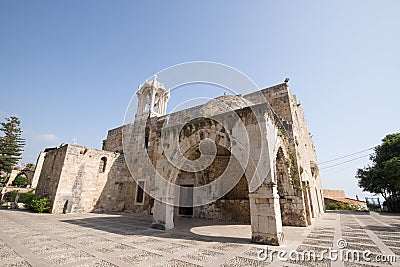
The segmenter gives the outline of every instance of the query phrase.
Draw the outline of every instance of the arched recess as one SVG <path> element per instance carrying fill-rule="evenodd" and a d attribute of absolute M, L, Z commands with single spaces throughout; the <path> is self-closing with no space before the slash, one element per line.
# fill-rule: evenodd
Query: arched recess
<path fill-rule="evenodd" d="M 106 169 L 107 165 L 107 157 L 103 157 L 100 159 L 99 168 L 99 173 L 104 173 Z"/>
<path fill-rule="evenodd" d="M 272 179 L 273 165 L 271 169 L 267 167 L 270 156 L 268 146 L 262 146 L 263 157 L 259 159 L 264 165 L 260 167 L 266 170 L 259 172 L 253 162 L 247 162 L 243 175 L 233 189 L 222 198 L 219 203 L 224 203 L 235 204 L 235 199 L 242 203 L 245 208 L 249 212 L 243 212 L 242 217 L 238 216 L 240 220 L 247 221 L 250 217 L 252 236 L 252 241 L 258 243 L 264 244 L 279 245 L 282 241 L 282 225 L 280 217 L 280 212 L 278 196 L 276 186 Z M 196 159 L 200 155 L 196 151 L 203 140 L 207 138 L 216 144 L 217 152 L 217 158 L 225 156 L 237 161 L 238 165 L 242 167 L 246 157 L 246 153 L 237 142 L 232 142 L 232 147 L 230 147 L 231 143 L 227 134 L 215 125 L 207 129 L 208 126 L 201 122 L 201 127 L 191 125 L 182 131 L 185 134 L 179 139 L 180 145 L 180 152 L 187 159 Z M 218 177 L 218 168 L 212 167 L 194 175 L 188 171 L 184 172 L 177 167 L 171 166 L 165 155 L 159 155 L 156 168 L 159 176 L 164 177 L 169 177 L 168 181 L 172 184 L 177 184 L 191 186 L 204 183 L 210 183 L 214 177 Z M 174 228 L 174 218 L 180 210 L 173 207 L 179 205 L 179 193 L 168 187 L 167 189 L 157 191 L 157 196 L 155 201 L 152 227 L 159 229 L 170 229 Z M 204 207 L 199 207 L 199 210 L 187 211 L 188 216 L 210 216 L 210 214 L 216 217 L 224 215 L 212 213 L 217 211 L 226 210 L 226 208 L 216 207 L 215 201 L 207 206 L 207 212 L 204 212 Z M 259 178 L 263 178 L 261 185 L 255 186 L 257 184 L 252 181 L 250 186 L 246 177 L 252 177 L 252 180 Z M 222 170 L 225 164 L 224 160 L 218 159 L 215 164 L 221 164 Z M 166 143 L 172 143 L 173 140 L 169 140 L 168 135 L 164 135 Z M 207 171 L 214 171 L 215 173 L 211 175 Z M 249 193 L 249 188 L 253 188 L 253 192 Z M 263 177 L 257 177 L 261 173 Z M 165 203 L 175 203 L 173 205 Z"/>
<path fill-rule="evenodd" d="M 28 175 L 23 171 L 18 173 L 12 182 L 12 186 L 15 186 L 24 188 L 28 186 L 30 181 Z"/>
<path fill-rule="evenodd" d="M 186 187 L 192 187 L 206 184 L 212 181 L 212 177 L 216 177 L 215 173 L 210 176 L 210 172 L 215 171 L 212 167 L 196 173 L 181 170 L 186 160 L 190 161 L 195 160 L 200 156 L 200 143 L 206 139 L 209 142 L 213 142 L 217 149 L 217 158 L 227 156 L 230 143 L 229 136 L 223 131 L 221 126 L 210 121 L 204 120 L 199 125 L 191 124 L 182 128 L 179 137 L 179 151 L 178 162 L 170 161 L 164 153 L 160 157 L 157 161 L 157 173 L 162 177 L 167 177 L 170 184 L 177 184 Z M 197 207 L 192 210 L 179 208 L 179 206 L 190 206 L 190 198 L 185 197 L 179 198 L 183 191 L 187 191 L 186 194 L 191 194 L 190 189 L 183 190 L 166 184 L 156 193 L 154 205 L 153 222 L 152 227 L 160 229 L 169 229 L 174 228 L 174 218 L 178 215 L 205 217 L 204 212 L 200 211 L 205 207 Z M 176 140 L 172 141 L 167 139 L 166 142 L 176 142 Z M 174 205 L 169 205 L 164 203 L 174 203 Z M 187 165 L 193 165 L 191 162 Z"/>
<path fill-rule="evenodd" d="M 203 170 L 195 172 L 189 172 L 180 170 L 177 175 L 176 184 L 188 188 L 181 191 L 179 195 L 179 202 L 182 206 L 175 207 L 174 216 L 189 216 L 215 220 L 250 223 L 250 208 L 248 183 L 244 173 L 237 184 L 225 195 L 209 204 L 196 207 L 187 207 L 193 200 L 193 192 L 190 188 L 206 185 L 214 181 L 220 177 L 227 167 L 231 159 L 231 164 L 240 164 L 231 154 L 229 150 L 220 145 L 217 145 L 217 152 L 214 160 L 208 167 Z M 200 153 L 199 146 L 195 146 L 194 149 L 189 149 L 185 156 L 190 160 L 194 160 L 200 157 Z"/>
<path fill-rule="evenodd" d="M 34 171 L 29 169 L 26 169 L 26 168 L 22 170 L 12 170 L 9 178 L 7 182 L 6 186 L 16 186 L 17 184 L 21 184 L 21 180 L 23 180 L 28 184 L 21 186 L 24 187 L 31 187 L 32 182 L 34 174 Z M 17 182 L 14 183 L 15 179 L 17 179 Z M 23 179 L 20 178 L 22 177 Z"/>

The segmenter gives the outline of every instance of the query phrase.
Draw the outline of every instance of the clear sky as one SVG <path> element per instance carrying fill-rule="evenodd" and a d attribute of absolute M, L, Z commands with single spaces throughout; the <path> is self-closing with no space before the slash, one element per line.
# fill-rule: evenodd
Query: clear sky
<path fill-rule="evenodd" d="M 37 154 L 46 147 L 72 142 L 75 137 L 78 144 L 99 148 L 108 130 L 121 125 L 127 105 L 138 85 L 155 73 L 171 65 L 194 60 L 216 61 L 237 68 L 254 80 L 262 88 L 283 82 L 285 77 L 290 77 L 290 88 L 302 103 L 320 162 L 367 149 L 378 144 L 387 133 L 400 132 L 399 106 L 400 94 L 397 80 L 400 76 L 400 1 L 156 1 L 29 1 L 1 0 L 0 6 L 0 120 L 13 115 L 20 117 L 27 143 L 22 162 L 36 162 Z M 321 169 L 342 161 L 337 161 L 320 165 L 324 188 L 345 189 L 348 197 L 364 196 L 356 186 L 355 169 L 368 164 L 368 156 L 331 168 Z M 182 101 L 182 95 L 177 92 L 171 96 L 177 102 Z M 349 160 L 368 154 L 364 152 L 343 160 Z"/>

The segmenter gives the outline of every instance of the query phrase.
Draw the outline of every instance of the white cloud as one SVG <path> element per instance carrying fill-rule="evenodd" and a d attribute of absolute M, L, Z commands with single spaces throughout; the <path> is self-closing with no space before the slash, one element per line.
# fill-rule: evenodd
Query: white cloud
<path fill-rule="evenodd" d="M 60 138 L 53 134 L 40 134 L 35 136 L 35 140 L 45 142 L 52 143 L 57 142 L 61 139 Z"/>

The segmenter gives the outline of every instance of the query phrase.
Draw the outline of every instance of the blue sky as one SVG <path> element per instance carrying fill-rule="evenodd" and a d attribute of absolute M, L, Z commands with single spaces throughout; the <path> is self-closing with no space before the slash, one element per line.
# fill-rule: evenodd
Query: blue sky
<path fill-rule="evenodd" d="M 290 77 L 291 91 L 300 98 L 321 162 L 363 150 L 378 144 L 387 133 L 400 132 L 399 105 L 400 94 L 396 78 L 400 77 L 400 1 L 161 1 L 14 1 L 2 0 L 0 4 L 0 119 L 14 115 L 20 117 L 27 143 L 23 157 L 23 162 L 35 162 L 39 151 L 46 147 L 72 142 L 75 137 L 78 144 L 99 148 L 108 130 L 121 125 L 127 105 L 138 85 L 155 73 L 171 65 L 194 60 L 216 61 L 237 68 L 254 80 L 257 85 L 264 87 L 281 83 L 285 77 Z M 355 169 L 368 164 L 368 156 L 348 163 L 320 171 L 324 187 L 334 189 L 344 188 L 349 197 L 364 196 L 356 186 Z M 184 100 L 178 91 L 170 97 L 177 103 Z M 193 95 L 200 95 L 199 89 L 194 85 Z M 323 164 L 320 168 L 331 165 Z"/>

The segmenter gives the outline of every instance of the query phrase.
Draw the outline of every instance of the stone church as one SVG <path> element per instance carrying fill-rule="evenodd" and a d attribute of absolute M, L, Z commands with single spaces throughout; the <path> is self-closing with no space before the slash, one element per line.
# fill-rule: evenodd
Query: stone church
<path fill-rule="evenodd" d="M 211 100 L 205 104 L 167 114 L 166 110 L 170 94 L 155 77 L 139 86 L 137 93 L 137 110 L 134 121 L 109 131 L 101 150 L 70 144 L 63 144 L 56 148 L 49 148 L 40 154 L 37 167 L 41 171 L 35 194 L 47 196 L 51 199 L 51 213 L 117 211 L 129 211 L 153 215 L 153 228 L 168 230 L 174 228 L 174 218 L 180 216 L 247 223 L 251 224 L 252 241 L 257 243 L 279 245 L 284 237 L 282 226 L 307 226 L 324 213 L 323 194 L 314 144 L 309 133 L 301 104 L 291 92 L 286 82 L 245 95 L 224 95 Z"/>

